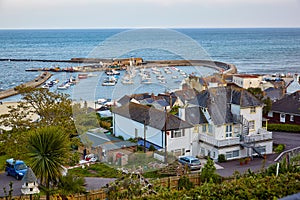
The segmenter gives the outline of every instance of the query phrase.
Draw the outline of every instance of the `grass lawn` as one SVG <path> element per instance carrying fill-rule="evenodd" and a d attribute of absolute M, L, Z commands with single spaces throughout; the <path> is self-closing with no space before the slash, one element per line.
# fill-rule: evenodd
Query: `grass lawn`
<path fill-rule="evenodd" d="M 68 173 L 73 174 L 77 176 L 88 177 L 94 177 L 113 178 L 117 178 L 121 177 L 121 173 L 117 170 L 105 164 L 101 163 L 96 163 L 89 166 L 85 166 L 85 168 L 81 168 L 81 167 L 68 170 Z"/>
<path fill-rule="evenodd" d="M 8 155 L 3 155 L 1 156 L 0 157 L 0 172 L 4 172 L 5 170 L 5 168 L 6 160 L 10 158 L 11 157 L 6 156 Z"/>

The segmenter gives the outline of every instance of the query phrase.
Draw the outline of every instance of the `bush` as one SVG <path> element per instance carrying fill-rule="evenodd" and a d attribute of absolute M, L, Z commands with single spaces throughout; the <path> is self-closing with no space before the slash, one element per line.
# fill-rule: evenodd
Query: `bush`
<path fill-rule="evenodd" d="M 285 147 L 285 145 L 284 144 L 280 144 L 273 150 L 277 153 L 280 153 L 284 151 Z"/>
<path fill-rule="evenodd" d="M 150 145 L 149 150 L 150 151 L 155 151 L 156 150 L 154 146 L 152 145 Z"/>
<path fill-rule="evenodd" d="M 193 188 L 194 186 L 194 184 L 190 181 L 188 177 L 184 176 L 180 177 L 180 178 L 178 182 L 178 190 L 180 190 L 184 189 L 189 190 Z"/>
<path fill-rule="evenodd" d="M 287 132 L 300 133 L 300 125 L 288 124 L 268 124 L 268 131 L 272 131 Z"/>
<path fill-rule="evenodd" d="M 221 162 L 226 162 L 226 158 L 224 154 L 220 154 L 218 157 L 218 162 L 223 163 Z"/>

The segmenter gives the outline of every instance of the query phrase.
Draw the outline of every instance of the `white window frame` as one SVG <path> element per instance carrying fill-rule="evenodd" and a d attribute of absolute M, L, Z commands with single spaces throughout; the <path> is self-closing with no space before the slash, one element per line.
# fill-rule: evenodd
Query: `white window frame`
<path fill-rule="evenodd" d="M 293 122 L 294 122 L 294 115 L 290 115 L 290 121 Z"/>
<path fill-rule="evenodd" d="M 175 138 L 184 137 L 185 136 L 184 129 L 180 129 L 182 130 L 175 130 L 171 131 L 171 138 Z"/>
<path fill-rule="evenodd" d="M 286 122 L 286 118 L 285 120 L 286 116 L 285 113 L 280 113 L 280 122 L 285 123 Z"/>
<path fill-rule="evenodd" d="M 231 138 L 233 134 L 233 125 L 231 124 L 229 124 L 225 126 L 225 137 L 227 138 Z"/>

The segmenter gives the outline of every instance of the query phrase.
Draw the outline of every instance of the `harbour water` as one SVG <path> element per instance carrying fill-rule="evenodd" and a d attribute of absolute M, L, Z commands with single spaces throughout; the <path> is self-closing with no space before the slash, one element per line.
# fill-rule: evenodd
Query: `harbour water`
<path fill-rule="evenodd" d="M 196 42 L 211 59 L 235 64 L 239 72 L 248 73 L 299 73 L 300 69 L 300 29 L 273 28 L 275 29 L 176 29 L 180 34 L 184 34 Z M 0 58 L 54 59 L 68 59 L 78 57 L 91 57 L 93 51 L 112 36 L 128 31 L 124 29 L 96 29 L 94 30 L 0 30 Z M 134 91 L 141 92 L 161 92 L 166 90 L 170 90 L 177 86 L 172 79 L 166 82 L 169 84 L 154 83 L 147 85 L 141 85 L 138 80 L 132 85 L 128 85 L 124 86 L 120 83 L 113 87 L 105 87 L 100 85 L 105 77 L 99 73 L 97 77 L 92 77 L 83 81 L 76 86 L 77 88 L 81 85 L 81 92 L 88 89 L 84 86 L 84 83 L 94 84 L 93 93 L 89 88 L 90 96 L 94 95 L 94 99 L 101 98 L 118 97 L 122 94 Z M 75 66 L 78 64 L 62 63 L 20 62 L 5 61 L 0 63 L 0 89 L 4 90 L 15 86 L 33 79 L 40 72 L 25 72 L 25 69 L 39 67 L 50 67 L 54 66 L 65 67 Z M 135 49 L 122 55 L 124 57 L 141 57 L 145 60 L 159 60 L 176 59 L 181 58 L 174 53 L 159 49 L 144 49 Z M 143 45 L 166 42 L 166 38 L 156 39 L 149 34 L 149 37 L 144 36 L 142 41 L 138 41 Z M 185 47 L 181 45 L 175 45 L 179 43 L 178 38 L 168 38 L 169 43 L 174 45 L 174 51 L 178 50 Z M 58 78 L 62 80 L 69 77 L 71 74 L 59 73 L 54 75 L 53 79 Z M 134 40 L 139 40 L 138 32 L 134 32 L 129 36 Z M 184 67 L 183 70 L 191 74 L 196 69 Z M 214 72 L 210 70 L 200 71 L 200 75 L 205 75 Z M 193 54 L 197 49 L 189 48 L 187 54 Z M 16 96 L 6 100 L 14 101 L 20 97 Z M 116 45 L 120 46 L 129 44 L 120 42 Z M 67 92 L 74 93 L 74 89 Z M 76 88 L 75 95 L 79 92 Z"/>

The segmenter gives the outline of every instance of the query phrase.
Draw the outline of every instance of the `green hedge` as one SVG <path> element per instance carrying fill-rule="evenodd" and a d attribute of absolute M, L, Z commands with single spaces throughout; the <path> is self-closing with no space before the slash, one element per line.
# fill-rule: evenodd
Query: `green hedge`
<path fill-rule="evenodd" d="M 272 131 L 287 132 L 300 133 L 300 125 L 286 124 L 268 124 L 268 131 Z"/>

